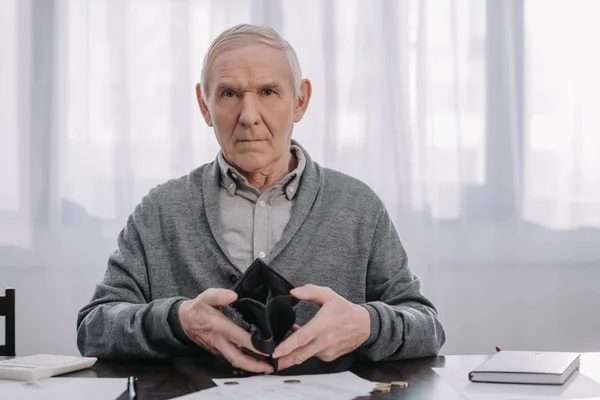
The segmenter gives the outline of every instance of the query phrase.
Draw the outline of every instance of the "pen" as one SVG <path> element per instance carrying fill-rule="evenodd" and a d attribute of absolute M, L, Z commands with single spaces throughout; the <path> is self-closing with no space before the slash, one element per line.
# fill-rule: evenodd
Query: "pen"
<path fill-rule="evenodd" d="M 136 399 L 136 395 L 137 383 L 136 385 L 137 380 L 134 376 L 130 376 L 127 381 L 127 388 L 129 395 L 129 399 L 132 400 Z"/>

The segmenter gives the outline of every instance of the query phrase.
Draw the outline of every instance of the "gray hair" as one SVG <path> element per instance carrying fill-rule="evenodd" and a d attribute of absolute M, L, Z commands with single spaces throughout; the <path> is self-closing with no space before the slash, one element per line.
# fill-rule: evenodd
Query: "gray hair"
<path fill-rule="evenodd" d="M 208 88 L 210 68 L 217 55 L 224 51 L 241 45 L 255 43 L 262 43 L 285 51 L 290 67 L 291 83 L 293 94 L 296 99 L 301 98 L 302 95 L 300 90 L 302 75 L 300 64 L 296 54 L 292 46 L 282 36 L 269 26 L 265 25 L 239 24 L 224 31 L 212 42 L 204 59 L 201 74 L 201 82 L 202 96 L 205 102 L 208 100 Z"/>

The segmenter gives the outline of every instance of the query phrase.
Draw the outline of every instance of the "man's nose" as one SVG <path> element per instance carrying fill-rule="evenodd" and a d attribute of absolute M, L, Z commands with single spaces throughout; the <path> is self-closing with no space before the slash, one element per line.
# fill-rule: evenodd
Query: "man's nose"
<path fill-rule="evenodd" d="M 242 107 L 239 119 L 240 124 L 249 127 L 260 123 L 261 117 L 259 111 L 259 107 L 258 100 L 255 95 L 251 94 L 247 94 L 243 96 L 242 103 Z"/>

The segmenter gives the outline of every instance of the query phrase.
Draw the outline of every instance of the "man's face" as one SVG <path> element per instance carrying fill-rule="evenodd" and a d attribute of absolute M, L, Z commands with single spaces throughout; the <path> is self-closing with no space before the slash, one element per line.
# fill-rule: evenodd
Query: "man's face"
<path fill-rule="evenodd" d="M 197 86 L 198 99 L 202 113 L 208 125 L 213 127 L 218 141 L 226 159 L 244 172 L 252 173 L 261 172 L 269 173 L 270 167 L 289 154 L 291 137 L 294 123 L 301 119 L 308 104 L 308 99 L 296 101 L 292 88 L 290 67 L 284 51 L 264 44 L 250 44 L 224 51 L 215 58 L 211 68 L 206 104 L 201 98 L 200 85 Z M 303 92 L 308 88 L 307 97 L 310 97 L 310 82 L 303 81 Z"/>

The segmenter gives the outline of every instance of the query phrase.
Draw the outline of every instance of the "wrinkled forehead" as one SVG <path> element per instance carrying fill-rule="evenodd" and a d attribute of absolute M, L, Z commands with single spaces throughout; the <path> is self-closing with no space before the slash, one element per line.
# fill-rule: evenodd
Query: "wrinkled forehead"
<path fill-rule="evenodd" d="M 211 91 L 218 85 L 225 83 L 230 83 L 242 86 L 250 86 L 259 85 L 267 81 L 270 82 L 274 81 L 291 90 L 292 74 L 288 59 L 284 50 L 260 43 L 253 43 L 238 46 L 224 50 L 216 55 L 210 67 L 209 82 L 209 87 Z"/>

